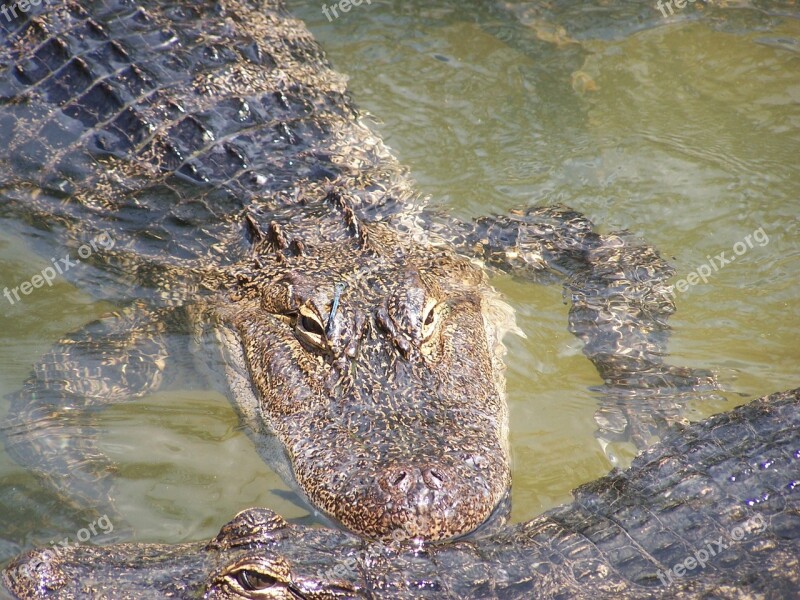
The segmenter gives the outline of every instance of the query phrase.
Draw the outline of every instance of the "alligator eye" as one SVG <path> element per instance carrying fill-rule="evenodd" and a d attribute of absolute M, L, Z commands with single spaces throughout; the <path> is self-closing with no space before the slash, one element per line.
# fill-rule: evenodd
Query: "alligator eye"
<path fill-rule="evenodd" d="M 256 591 L 269 589 L 279 584 L 278 580 L 274 577 L 251 569 L 242 569 L 235 573 L 234 578 L 241 588 L 246 591 Z"/>
<path fill-rule="evenodd" d="M 301 307 L 297 319 L 295 328 L 298 335 L 305 342 L 319 348 L 324 348 L 326 344 L 325 328 L 315 313 L 309 307 Z"/>
<path fill-rule="evenodd" d="M 307 316 L 303 315 L 300 320 L 301 326 L 309 333 L 316 335 L 322 336 L 325 334 L 324 330 L 321 325 L 315 320 Z"/>
<path fill-rule="evenodd" d="M 437 305 L 435 301 L 430 301 L 426 306 L 422 323 L 422 335 L 423 339 L 428 339 L 434 332 L 436 320 L 436 307 Z"/>

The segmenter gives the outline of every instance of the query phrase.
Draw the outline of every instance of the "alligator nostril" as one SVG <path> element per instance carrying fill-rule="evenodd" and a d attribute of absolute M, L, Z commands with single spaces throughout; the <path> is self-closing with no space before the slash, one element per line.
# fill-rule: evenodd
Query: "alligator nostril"
<path fill-rule="evenodd" d="M 406 477 L 407 477 L 407 473 L 403 471 L 401 471 L 396 475 L 394 479 L 391 483 L 393 487 L 396 487 L 401 484 Z"/>
<path fill-rule="evenodd" d="M 390 494 L 395 495 L 400 494 L 404 496 L 412 492 L 421 493 L 427 490 L 439 491 L 445 489 L 452 479 L 446 470 L 436 467 L 427 467 L 421 468 L 404 466 L 387 469 L 379 480 L 380 487 Z"/>
<path fill-rule="evenodd" d="M 393 469 L 388 469 L 380 479 L 379 482 L 383 489 L 392 494 L 399 492 L 405 494 L 411 489 L 413 483 L 411 474 L 408 469 L 402 468 L 395 468 Z"/>
<path fill-rule="evenodd" d="M 441 472 L 434 469 L 425 469 L 422 474 L 424 483 L 430 488 L 434 490 L 438 490 L 442 488 L 445 482 L 445 476 Z"/>
<path fill-rule="evenodd" d="M 20 597 L 30 597 L 31 590 L 47 590 L 51 592 L 56 592 L 67 587 L 69 580 L 58 564 L 62 562 L 50 548 L 43 550 L 34 550 L 23 556 L 7 567 L 4 577 L 7 585 Z"/>

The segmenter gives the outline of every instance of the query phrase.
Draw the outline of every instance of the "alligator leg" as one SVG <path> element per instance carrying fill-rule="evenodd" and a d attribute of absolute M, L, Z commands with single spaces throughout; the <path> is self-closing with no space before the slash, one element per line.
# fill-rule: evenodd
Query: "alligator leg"
<path fill-rule="evenodd" d="M 113 465 L 99 450 L 97 442 L 96 412 L 108 405 L 141 397 L 159 388 L 171 375 L 167 359 L 176 352 L 170 348 L 180 337 L 167 334 L 175 322 L 185 320 L 184 308 L 173 308 L 153 310 L 141 305 L 135 305 L 91 323 L 58 341 L 36 365 L 33 373 L 20 390 L 10 395 L 10 410 L 1 428 L 8 453 L 18 462 L 39 475 L 79 510 L 114 512 L 110 493 Z"/>
<path fill-rule="evenodd" d="M 672 292 L 666 281 L 675 271 L 653 248 L 625 233 L 599 234 L 584 215 L 562 206 L 531 208 L 504 216 L 480 218 L 462 231 L 460 244 L 491 266 L 531 280 L 541 280 L 557 276 L 565 281 L 565 291 L 571 300 L 569 330 L 584 342 L 583 352 L 596 367 L 604 382 L 601 388 L 601 405 L 596 414 L 599 438 L 604 447 L 611 441 L 630 441 L 641 449 L 672 423 L 682 419 L 682 406 L 697 392 L 716 389 L 715 377 L 708 371 L 672 366 L 664 362 L 669 332 L 667 319 L 675 310 Z"/>

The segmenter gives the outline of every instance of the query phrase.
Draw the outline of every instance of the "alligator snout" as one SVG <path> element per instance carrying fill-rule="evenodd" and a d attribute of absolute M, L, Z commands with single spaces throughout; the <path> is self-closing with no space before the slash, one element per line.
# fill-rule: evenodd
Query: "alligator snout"
<path fill-rule="evenodd" d="M 360 476 L 350 481 L 346 492 L 348 511 L 339 511 L 339 518 L 348 528 L 356 528 L 372 537 L 388 541 L 399 541 L 419 537 L 431 540 L 443 539 L 470 531 L 488 519 L 502 499 L 502 493 L 506 488 L 511 474 L 498 463 L 496 470 L 484 472 L 474 467 L 474 461 L 444 459 L 437 462 L 416 464 L 412 461 L 373 467 L 374 477 Z"/>
<path fill-rule="evenodd" d="M 496 504 L 490 494 L 488 482 L 479 473 L 469 472 L 467 468 L 460 469 L 456 466 L 421 466 L 407 465 L 389 468 L 376 481 L 375 485 L 363 491 L 367 501 L 374 501 L 383 507 L 383 519 L 377 536 L 396 541 L 417 537 L 434 538 L 451 536 L 454 532 L 470 530 L 470 518 L 479 523 L 488 518 Z"/>

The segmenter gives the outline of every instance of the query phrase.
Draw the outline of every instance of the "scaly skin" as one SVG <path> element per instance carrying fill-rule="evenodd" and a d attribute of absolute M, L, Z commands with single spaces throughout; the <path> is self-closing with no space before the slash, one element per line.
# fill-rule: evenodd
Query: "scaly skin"
<path fill-rule="evenodd" d="M 27 220 L 71 248 L 106 231 L 115 243 L 87 260 L 111 274 L 111 292 L 126 309 L 62 341 L 46 356 L 13 402 L 8 451 L 86 508 L 113 494 L 104 457 L 96 450 L 90 408 L 143 396 L 172 379 L 171 365 L 187 348 L 169 347 L 171 333 L 191 332 L 198 327 L 226 354 L 228 391 L 254 436 L 276 434 L 290 459 L 293 478 L 312 504 L 361 534 L 446 537 L 469 531 L 485 520 L 507 494 L 510 478 L 500 340 L 506 325 L 493 314 L 510 314 L 486 282 L 486 275 L 448 247 L 434 248 L 421 230 L 401 226 L 417 212 L 412 185 L 379 140 L 357 121 L 340 76 L 332 72 L 303 25 L 287 17 L 277 2 L 175 3 L 55 3 L 13 23 L 4 34 L 3 136 L 11 139 L 2 157 L 2 208 L 8 216 Z M 331 315 L 334 287 L 343 285 L 338 313 Z"/>
<path fill-rule="evenodd" d="M 52 347 L 14 398 L 4 430 L 8 452 L 81 508 L 108 512 L 105 502 L 114 496 L 111 466 L 97 448 L 94 415 L 99 407 L 144 396 L 176 380 L 196 335 L 224 357 L 223 385 L 258 443 L 274 435 L 289 461 L 290 476 L 310 502 L 353 531 L 372 538 L 422 537 L 436 541 L 469 532 L 485 521 L 507 495 L 510 477 L 501 336 L 514 327 L 512 310 L 497 297 L 476 259 L 523 276 L 551 271 L 566 279 L 572 300 L 570 323 L 605 380 L 604 440 L 616 435 L 640 444 L 680 417 L 680 408 L 695 390 L 714 386 L 711 376 L 665 366 L 666 318 L 674 310 L 664 284 L 671 271 L 652 248 L 631 238 L 597 234 L 585 217 L 562 207 L 539 208 L 469 224 L 438 223 L 423 210 L 410 180 L 376 136 L 359 122 L 341 77 L 333 72 L 304 26 L 286 15 L 278 1 L 164 2 L 45 2 L 9 22 L 0 18 L 0 140 L 0 216 L 21 220 L 45 232 L 42 237 L 75 256 L 81 244 L 104 234 L 114 241 L 65 274 L 84 287 L 118 303 L 121 310 L 68 336 Z"/>
<path fill-rule="evenodd" d="M 613 473 L 576 489 L 573 503 L 551 510 L 526 523 L 508 527 L 481 539 L 415 547 L 371 544 L 346 533 L 292 526 L 268 509 L 250 509 L 239 514 L 211 542 L 176 545 L 123 544 L 104 548 L 76 547 L 60 552 L 35 550 L 17 559 L 4 572 L 4 584 L 20 599 L 125 598 L 287 599 L 380 598 L 502 598 L 610 598 L 639 599 L 662 598 L 792 598 L 800 586 L 800 395 L 800 389 L 776 394 L 668 434 L 665 439 L 635 459 L 629 470 Z M 686 565 L 681 573 L 673 569 L 676 564 Z"/>

